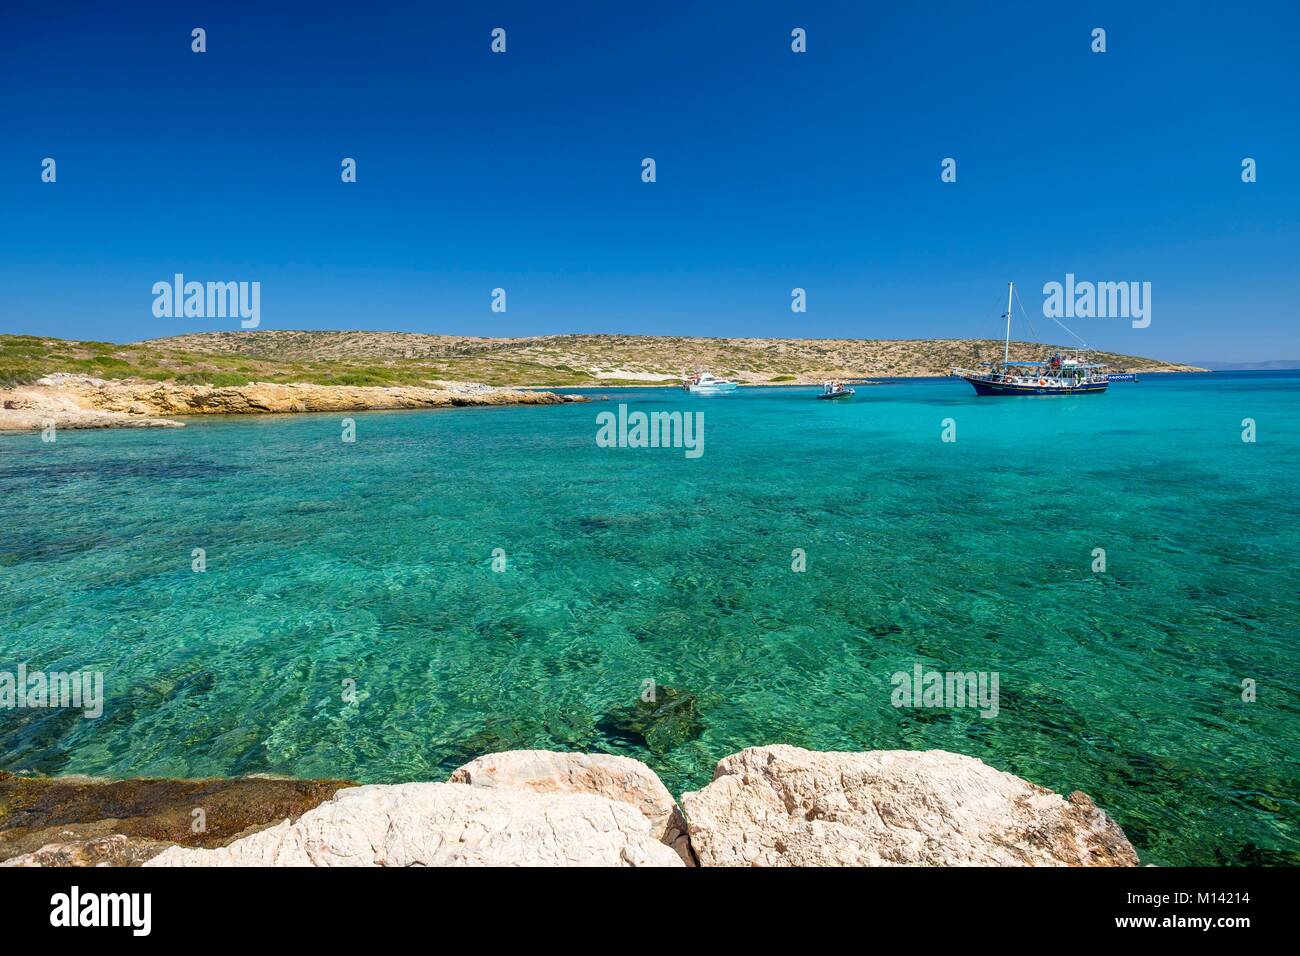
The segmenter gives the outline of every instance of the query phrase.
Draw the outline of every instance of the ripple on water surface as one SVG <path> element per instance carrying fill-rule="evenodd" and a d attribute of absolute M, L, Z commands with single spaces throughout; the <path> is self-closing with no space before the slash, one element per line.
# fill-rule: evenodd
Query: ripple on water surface
<path fill-rule="evenodd" d="M 530 746 L 621 753 L 649 762 L 676 793 L 708 783 L 716 759 L 746 746 L 780 741 L 818 749 L 943 748 L 970 754 L 1063 792 L 1083 788 L 1121 822 L 1147 863 L 1299 863 L 1296 754 L 1300 749 L 1295 657 L 1300 523 L 1294 477 L 1300 464 L 1300 376 L 1154 378 L 1095 398 L 977 400 L 948 380 L 862 388 L 852 404 L 813 402 L 810 389 L 753 390 L 705 402 L 671 389 L 610 392 L 635 407 L 705 411 L 706 455 L 596 447 L 595 406 L 357 414 L 357 443 L 343 445 L 333 416 L 195 422 L 180 432 L 69 432 L 48 446 L 32 436 L 1 436 L 0 610 L 6 623 L 3 666 L 103 669 L 109 701 L 102 719 L 33 709 L 0 713 L 0 769 L 124 776 L 268 773 L 381 781 L 436 779 L 481 752 Z M 891 674 L 923 668 L 999 672 L 999 713 L 893 708 Z M 1242 417 L 1261 423 L 1258 444 L 1240 442 Z M 944 417 L 957 419 L 958 442 L 939 441 Z M 1242 678 L 1258 681 L 1259 701 L 1242 703 Z M 207 572 L 190 571 L 192 549 L 206 549 Z M 1107 573 L 1091 572 L 1094 548 L 1106 549 Z M 792 572 L 793 549 L 804 549 L 807 571 Z M 505 551 L 507 571 L 493 572 L 493 549 Z M 641 700 L 646 680 L 658 687 L 655 702 Z"/>

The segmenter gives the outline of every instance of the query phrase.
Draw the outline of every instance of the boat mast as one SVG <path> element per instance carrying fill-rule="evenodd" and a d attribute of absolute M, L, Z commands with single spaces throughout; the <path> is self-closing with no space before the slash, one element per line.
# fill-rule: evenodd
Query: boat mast
<path fill-rule="evenodd" d="M 1006 317 L 1006 337 L 1004 347 L 1004 367 L 1009 359 L 1009 342 L 1011 325 L 1012 305 L 1014 282 L 1009 282 L 1008 297 L 1008 303 Z"/>

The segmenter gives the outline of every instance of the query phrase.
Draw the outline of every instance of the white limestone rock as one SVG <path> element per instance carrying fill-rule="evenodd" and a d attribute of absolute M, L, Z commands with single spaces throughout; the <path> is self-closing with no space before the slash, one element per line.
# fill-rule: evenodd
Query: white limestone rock
<path fill-rule="evenodd" d="M 652 834 L 647 818 L 630 805 L 590 794 L 538 794 L 523 790 L 500 790 L 453 784 L 415 783 L 387 786 L 365 786 L 340 790 L 332 799 L 303 814 L 296 822 L 286 821 L 216 849 L 171 848 L 145 863 L 149 866 L 683 866 L 680 857 Z"/>
<path fill-rule="evenodd" d="M 664 784 L 650 768 L 637 760 L 617 755 L 568 753 L 539 750 L 519 750 L 484 755 L 462 766 L 451 775 L 450 782 L 479 787 L 530 791 L 538 793 L 589 793 L 634 806 L 650 821 L 652 833 L 663 843 L 673 848 L 688 866 L 694 865 L 683 815 Z"/>
<path fill-rule="evenodd" d="M 701 866 L 787 866 L 992 865 L 1137 866 L 1138 857 L 1120 828 L 1084 794 L 1076 791 L 1069 799 L 969 757 L 942 751 L 816 752 L 780 745 L 747 749 L 719 761 L 711 785 L 682 797 L 694 852 Z"/>

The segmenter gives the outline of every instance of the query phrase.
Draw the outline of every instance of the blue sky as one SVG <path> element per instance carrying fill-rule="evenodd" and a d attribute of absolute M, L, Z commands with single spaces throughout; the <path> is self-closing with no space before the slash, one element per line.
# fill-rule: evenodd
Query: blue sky
<path fill-rule="evenodd" d="M 1096 347 L 1184 360 L 1300 358 L 1300 56 L 1300 6 L 1292 2 L 1221 4 L 505 3 L 167 3 L 11 5 L 0 36 L 0 331 L 119 341 L 239 326 L 230 319 L 155 319 L 150 287 L 180 271 L 189 279 L 261 281 L 261 328 L 362 328 L 496 336 L 572 332 L 917 338 L 998 335 L 1007 279 L 1019 283 L 1038 339 L 1062 339 L 1041 311 L 1043 284 L 1071 272 L 1083 280 L 1152 282 L 1152 325 L 1135 330 L 1126 319 L 1076 319 L 1071 327 Z M 358 183 L 340 182 L 342 157 L 357 158 Z M 192 27 L 207 29 L 208 53 L 190 52 Z M 506 28 L 508 53 L 492 55 L 489 32 Z M 790 289 L 807 289 L 808 312 L 790 312 Z M 790 30 L 807 29 L 808 53 L 791 53 Z M 1240 162 L 1256 158 L 1259 182 L 1241 183 Z M 1107 29 L 1107 53 L 1090 52 L 1092 28 Z M 658 182 L 641 183 L 641 159 L 656 158 Z M 508 312 L 490 311 L 490 290 L 507 289 Z M 39 181 L 45 156 L 58 160 L 58 182 Z M 957 183 L 940 182 L 943 158 L 957 159 Z"/>

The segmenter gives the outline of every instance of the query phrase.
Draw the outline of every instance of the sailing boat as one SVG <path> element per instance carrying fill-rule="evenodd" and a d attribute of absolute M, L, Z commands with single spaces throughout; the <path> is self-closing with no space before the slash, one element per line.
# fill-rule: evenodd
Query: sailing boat
<path fill-rule="evenodd" d="M 1068 395 L 1101 393 L 1106 391 L 1110 381 L 1105 365 L 1087 361 L 1087 349 L 1080 349 L 1070 353 L 1057 353 L 1049 359 L 1038 361 L 1009 361 L 1009 349 L 1014 282 L 1009 284 L 1003 362 L 982 362 L 979 370 L 953 368 L 951 373 L 966 380 L 974 389 L 977 395 Z"/>

